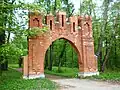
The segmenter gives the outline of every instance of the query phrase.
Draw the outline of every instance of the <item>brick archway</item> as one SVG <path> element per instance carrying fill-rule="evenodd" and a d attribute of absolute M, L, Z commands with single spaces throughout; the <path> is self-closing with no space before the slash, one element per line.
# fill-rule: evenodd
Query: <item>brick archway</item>
<path fill-rule="evenodd" d="M 88 17 L 75 16 L 69 17 L 68 21 L 66 23 L 67 18 L 66 17 L 66 13 L 64 12 L 58 12 L 56 15 L 56 22 L 53 15 L 47 15 L 45 19 L 45 25 L 46 23 L 49 27 L 49 31 L 41 35 L 36 36 L 28 39 L 28 47 L 29 45 L 28 52 L 28 57 L 29 58 L 25 57 L 24 62 L 24 78 L 30 78 L 28 79 L 34 78 L 45 77 L 44 72 L 44 60 L 46 51 L 52 42 L 60 38 L 63 38 L 69 41 L 75 49 L 77 51 L 78 57 L 79 71 L 78 75 L 81 76 L 88 76 L 97 75 L 99 74 L 97 70 L 97 61 L 94 55 L 94 45 L 92 35 L 92 22 L 91 17 L 86 16 Z M 42 22 L 43 19 L 41 15 L 30 14 L 30 19 L 29 26 L 30 28 L 37 27 L 41 28 L 44 26 Z"/>

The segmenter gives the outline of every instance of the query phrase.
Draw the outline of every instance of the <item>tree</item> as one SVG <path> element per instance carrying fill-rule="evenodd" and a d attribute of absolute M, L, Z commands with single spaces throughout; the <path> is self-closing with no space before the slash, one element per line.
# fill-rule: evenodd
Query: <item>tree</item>
<path fill-rule="evenodd" d="M 20 17 L 21 19 L 21 17 L 25 16 L 24 10 L 26 9 L 29 10 L 29 9 L 33 10 L 38 9 L 38 6 L 40 10 L 42 10 L 40 6 L 28 4 L 25 4 L 21 2 L 18 2 L 16 5 L 16 0 L 2 0 L 2 2 L 0 2 L 0 20 L 1 18 L 0 25 L 0 53 L 1 51 L 0 56 L 0 71 L 1 69 L 3 70 L 7 70 L 8 66 L 8 61 L 13 60 L 11 59 L 15 60 L 19 59 L 18 58 L 21 54 L 22 52 L 22 55 L 25 55 L 27 51 L 28 50 L 24 50 L 28 47 L 25 44 L 25 48 L 21 47 L 23 43 L 21 45 L 21 42 L 19 43 L 20 47 L 16 47 L 18 46 L 18 43 L 15 43 L 17 39 L 14 38 L 17 37 L 15 38 L 21 37 L 24 36 L 24 41 L 25 39 L 26 41 L 25 43 L 27 44 L 27 40 L 25 37 L 26 37 L 24 33 L 26 30 L 25 28 L 27 20 L 28 19 L 22 20 L 26 23 L 19 23 Z M 19 15 L 20 10 L 23 10 L 22 15 L 23 16 L 19 17 L 18 13 Z M 19 21 L 18 19 L 16 16 L 18 16 L 19 18 Z M 11 38 L 11 33 L 12 35 L 12 41 Z M 21 38 L 19 40 L 20 42 Z M 14 51 L 14 55 L 13 53 Z"/>
<path fill-rule="evenodd" d="M 8 31 L 7 43 L 9 43 L 10 34 L 10 30 L 6 30 L 8 29 L 6 28 L 8 27 L 10 29 L 11 24 L 10 26 L 10 24 L 12 20 L 10 18 L 11 16 L 9 16 L 9 14 L 12 15 L 11 14 L 13 10 L 14 9 L 9 6 L 11 5 L 16 1 L 14 0 L 11 1 L 7 0 L 2 0 L 2 2 L 0 2 L 1 6 L 0 9 L 1 7 L 1 12 L 0 10 L 1 16 L 1 21 L 0 24 L 1 28 L 0 32 L 1 30 L 0 35 L 0 46 L 2 47 L 3 44 L 5 44 L 5 31 Z M 8 68 L 8 61 L 3 58 L 2 57 L 1 55 L 1 60 L 0 61 L 2 61 L 2 63 L 0 63 L 0 66 L 1 70 L 7 70 Z M 4 60 L 6 61 L 3 61 Z"/>
<path fill-rule="evenodd" d="M 103 1 L 103 5 L 100 7 L 95 6 L 98 4 L 93 3 L 92 0 L 83 0 L 83 1 L 80 6 L 81 6 L 80 9 L 80 14 L 83 15 L 92 15 L 93 29 L 93 33 L 95 49 L 96 54 L 98 57 L 99 64 L 100 70 L 101 71 L 103 72 L 107 64 L 107 67 L 111 67 L 111 68 L 115 66 L 116 66 L 117 63 L 115 63 L 119 61 L 117 59 L 118 57 L 117 55 L 118 51 L 116 50 L 119 50 L 118 45 L 117 47 L 118 42 L 116 42 L 118 39 L 119 35 L 117 34 L 118 33 L 117 29 L 118 31 L 119 23 L 118 25 L 119 19 L 118 15 L 119 4 L 120 2 L 118 1 L 114 1 L 114 2 L 110 0 L 105 0 Z M 114 52 L 114 54 L 112 53 L 110 52 Z M 110 3 L 113 2 L 113 4 Z M 114 6 L 114 10 L 113 8 Z M 114 62 L 114 66 L 113 64 Z M 116 32 L 117 30 L 117 33 Z"/>

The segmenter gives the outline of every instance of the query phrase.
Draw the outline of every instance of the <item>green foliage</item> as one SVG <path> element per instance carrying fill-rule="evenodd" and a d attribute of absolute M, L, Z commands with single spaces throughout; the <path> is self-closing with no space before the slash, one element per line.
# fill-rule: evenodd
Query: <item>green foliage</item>
<path fill-rule="evenodd" d="M 25 30 L 27 31 L 27 36 L 31 36 L 30 37 L 41 35 L 47 32 L 48 31 L 48 27 L 38 28 L 40 27 L 34 27 L 29 30 Z M 26 33 L 26 32 L 25 31 L 25 33 Z"/>
<path fill-rule="evenodd" d="M 78 62 L 78 57 L 76 52 L 75 49 L 73 47 L 69 42 L 68 40 L 66 44 L 65 52 L 63 53 L 63 57 L 61 58 L 61 66 L 63 66 L 63 67 L 78 67 L 78 63 L 77 62 Z M 59 62 L 59 56 L 60 56 L 64 44 L 64 45 L 65 39 L 59 39 L 53 42 L 54 43 L 53 52 L 52 53 L 53 53 L 52 61 L 53 60 L 53 66 L 58 66 L 58 62 Z M 48 57 L 50 57 L 50 51 L 49 50 L 50 50 L 50 47 L 48 48 L 48 52 L 46 54 L 48 54 L 48 57 L 47 58 L 48 58 L 48 61 L 50 61 L 49 59 L 51 58 L 48 58 Z"/>
<path fill-rule="evenodd" d="M 117 70 L 112 71 L 114 70 L 106 70 L 105 73 L 100 73 L 100 75 L 98 76 L 93 76 L 93 78 L 104 80 L 118 81 L 120 81 L 120 70 L 117 71 Z"/>
<path fill-rule="evenodd" d="M 72 68 L 74 69 L 66 67 L 61 67 L 61 72 L 58 72 L 58 71 L 57 67 L 53 67 L 52 71 L 50 71 L 46 69 L 45 72 L 45 73 L 50 74 L 61 76 L 66 77 L 73 78 L 77 77 L 78 71 L 78 69 L 76 68 Z"/>
<path fill-rule="evenodd" d="M 4 63 L 6 61 L 10 61 L 8 62 L 14 61 L 15 64 L 15 61 L 13 60 L 18 60 L 19 56 L 22 52 L 19 48 L 15 47 L 14 44 L 4 44 L 6 45 L 2 45 L 0 48 L 0 54 L 1 52 L 0 57 L 0 61 L 3 57 L 4 60 L 0 63 Z"/>
<path fill-rule="evenodd" d="M 12 64 L 8 64 L 8 68 L 9 67 L 13 69 L 15 69 L 19 68 L 19 64 L 14 64 L 16 63 Z"/>
<path fill-rule="evenodd" d="M 35 4 L 31 3 L 33 4 L 25 4 L 25 3 L 20 1 L 16 3 L 16 0 L 2 0 L 4 1 L 0 2 L 0 20 L 1 18 L 0 25 L 0 36 L 2 31 L 5 31 L 5 34 L 3 34 L 5 37 L 5 45 L 0 46 L 0 53 L 1 58 L 4 58 L 4 60 L 0 59 L 0 63 L 3 63 L 8 60 L 9 63 L 18 63 L 18 60 L 20 56 L 28 55 L 27 54 L 27 37 L 25 36 L 33 36 L 38 34 L 37 30 L 26 30 L 26 28 L 28 20 L 28 13 L 26 12 L 27 10 L 32 11 L 37 11 L 42 13 L 42 15 L 45 14 L 45 11 L 43 7 L 39 5 Z M 41 34 L 46 32 L 47 28 L 48 27 L 44 27 L 38 31 L 40 32 L 38 33 L 42 33 Z M 1 40 L 0 42 L 1 44 Z"/>
<path fill-rule="evenodd" d="M 80 15 L 92 15 L 93 12 L 94 14 L 94 10 L 96 6 L 95 2 L 94 4 L 92 0 L 83 0 L 83 2 L 81 3 L 79 11 L 80 11 Z"/>
<path fill-rule="evenodd" d="M 27 90 L 31 90 L 35 89 L 36 90 L 37 89 L 42 90 L 46 89 L 44 90 L 56 90 L 56 86 L 55 83 L 47 79 L 36 79 L 28 80 L 22 79 L 22 73 L 19 72 L 11 69 L 8 70 L 10 71 L 4 71 L 2 76 L 0 78 L 0 90 L 23 90 L 21 89 Z"/>
<path fill-rule="evenodd" d="M 71 1 L 67 0 L 63 0 L 62 3 L 64 3 L 64 7 L 62 9 L 67 13 L 67 17 L 68 17 L 72 16 L 75 9 L 74 10 L 74 5 Z"/>

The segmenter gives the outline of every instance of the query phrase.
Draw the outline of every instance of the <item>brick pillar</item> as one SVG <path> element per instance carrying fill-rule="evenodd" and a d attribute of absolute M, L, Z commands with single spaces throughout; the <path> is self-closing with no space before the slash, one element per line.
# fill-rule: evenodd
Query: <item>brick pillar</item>
<path fill-rule="evenodd" d="M 41 37 L 37 36 L 36 37 L 32 37 L 28 39 L 28 61 L 25 61 L 24 64 L 24 74 L 23 78 L 30 79 L 42 77 L 46 77 L 44 75 L 44 52 L 43 48 L 44 50 L 43 46 L 45 45 L 40 45 L 41 43 L 39 42 L 39 38 Z M 33 13 L 28 17 L 30 17 L 29 24 L 29 28 L 37 27 L 42 28 L 42 16 L 40 15 L 36 15 Z"/>
<path fill-rule="evenodd" d="M 64 29 L 66 29 L 66 13 L 64 12 L 58 12 L 56 16 L 57 20 L 59 23 L 59 28 Z"/>
<path fill-rule="evenodd" d="M 29 40 L 28 45 L 29 43 L 28 53 L 29 51 L 28 56 L 28 63 L 27 61 L 28 65 L 28 69 L 26 70 L 28 70 L 28 74 L 26 78 L 31 79 L 38 78 L 43 77 L 41 78 L 45 77 L 44 72 L 44 64 L 45 50 L 44 45 L 45 47 L 44 42 L 44 37 L 38 37 L 30 39 Z M 25 63 L 24 66 L 26 69 Z M 25 79 L 25 76 L 24 77 Z"/>
<path fill-rule="evenodd" d="M 77 30 L 78 24 L 78 18 L 75 16 L 71 16 L 73 17 L 69 17 L 70 27 L 70 32 L 73 33 L 77 33 L 79 31 Z"/>
<path fill-rule="evenodd" d="M 45 19 L 45 23 L 48 25 L 50 30 L 54 30 L 55 26 L 54 21 L 54 16 L 52 15 L 47 15 Z"/>
<path fill-rule="evenodd" d="M 95 59 L 94 50 L 94 45 L 92 35 L 92 21 L 90 17 L 85 17 L 81 19 L 81 34 L 82 36 L 81 37 L 82 41 L 81 39 L 82 46 L 81 44 L 82 48 L 81 47 L 82 51 L 82 56 L 83 66 L 81 70 L 82 70 L 79 74 L 79 75 L 84 77 L 87 76 L 98 75 L 99 74 L 97 70 L 97 64 Z"/>

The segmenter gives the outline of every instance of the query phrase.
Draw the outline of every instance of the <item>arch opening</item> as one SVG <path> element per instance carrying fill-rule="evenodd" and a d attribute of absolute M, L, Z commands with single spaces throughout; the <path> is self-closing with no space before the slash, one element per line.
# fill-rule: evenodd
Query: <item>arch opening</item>
<path fill-rule="evenodd" d="M 58 75 L 62 73 L 68 76 L 69 77 L 74 77 L 78 74 L 79 70 L 78 59 L 79 55 L 77 54 L 79 54 L 77 48 L 70 40 L 64 38 L 60 38 L 58 39 L 53 41 L 52 44 L 53 42 L 52 49 L 52 53 L 51 50 L 51 44 L 46 51 L 44 61 L 44 65 L 45 73 L 49 73 L 49 74 L 53 73 Z M 50 54 L 51 56 L 52 54 L 52 60 L 50 60 L 51 58 Z"/>

